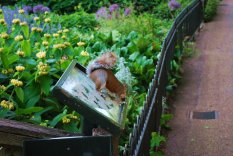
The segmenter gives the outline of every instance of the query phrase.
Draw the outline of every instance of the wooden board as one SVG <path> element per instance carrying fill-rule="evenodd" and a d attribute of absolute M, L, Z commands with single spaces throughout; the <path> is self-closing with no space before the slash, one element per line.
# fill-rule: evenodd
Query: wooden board
<path fill-rule="evenodd" d="M 20 122 L 6 119 L 0 119 L 0 145 L 4 144 L 5 145 L 22 146 L 22 144 L 25 139 L 38 138 L 48 138 L 55 137 L 74 136 L 79 136 L 82 134 L 78 133 L 70 133 L 65 131 L 52 128 L 49 128 L 31 124 L 27 123 Z"/>

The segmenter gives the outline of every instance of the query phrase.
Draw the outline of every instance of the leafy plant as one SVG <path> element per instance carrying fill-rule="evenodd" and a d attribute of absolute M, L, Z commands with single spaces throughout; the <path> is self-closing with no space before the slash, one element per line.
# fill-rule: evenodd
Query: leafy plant
<path fill-rule="evenodd" d="M 155 147 L 159 147 L 161 144 L 161 143 L 166 141 L 165 137 L 163 136 L 162 136 L 156 132 L 152 132 L 151 136 L 150 147 L 150 156 L 160 156 L 164 155 L 160 152 L 155 152 Z"/>
<path fill-rule="evenodd" d="M 75 51 L 70 42 L 68 36 L 70 32 L 67 28 L 54 33 L 48 33 L 48 29 L 45 28 L 51 26 L 49 15 L 47 13 L 34 19 L 33 27 L 29 27 L 29 23 L 16 18 L 12 20 L 10 29 L 4 19 L 3 18 L 0 27 L 2 31 L 0 41 L 0 63 L 1 79 L 2 79 L 0 87 L 1 111 L 1 117 L 8 118 L 13 118 L 17 120 L 21 120 L 48 126 L 51 127 L 62 127 L 65 129 L 72 131 L 79 131 L 77 126 L 79 122 L 77 113 L 69 113 L 70 109 L 65 109 L 61 112 L 63 106 L 55 99 L 50 95 L 51 89 L 54 84 L 58 79 L 61 74 L 66 68 L 71 60 L 77 55 L 81 56 L 80 61 L 87 57 L 81 52 L 86 49 L 82 47 L 82 51 Z M 28 15 L 23 15 L 23 11 L 21 15 L 31 17 Z M 6 33 L 9 29 L 11 33 Z M 76 129 L 74 129 L 74 125 L 76 125 Z"/>
<path fill-rule="evenodd" d="M 168 124 L 167 126 L 167 122 L 171 120 L 173 117 L 173 115 L 171 114 L 162 114 L 161 116 L 160 123 L 161 127 L 165 128 L 166 129 L 171 129 L 171 128 Z"/>
<path fill-rule="evenodd" d="M 216 14 L 217 13 L 217 9 L 219 4 L 219 0 L 208 0 L 207 3 L 206 8 L 205 6 L 204 16 L 204 20 L 207 22 L 212 20 Z"/>
<path fill-rule="evenodd" d="M 113 51 L 120 57 L 124 58 L 123 66 L 118 66 L 114 71 L 119 73 L 121 68 L 130 73 L 131 83 L 129 90 L 131 91 L 127 99 L 128 107 L 127 111 L 128 113 L 125 127 L 126 131 L 121 138 L 121 146 L 127 143 L 128 136 L 132 129 L 137 117 L 140 113 L 144 103 L 148 87 L 155 70 L 158 58 L 160 54 L 161 45 L 172 23 L 172 20 L 166 19 L 156 19 L 155 15 L 146 13 L 138 14 L 134 11 L 125 17 L 124 10 L 119 9 L 120 16 L 112 18 L 103 18 L 96 20 L 94 15 L 85 13 L 81 6 L 90 12 L 94 12 L 99 8 L 103 6 L 111 6 L 109 1 L 97 1 L 89 0 L 88 1 L 76 2 L 66 1 L 79 6 L 72 6 L 67 3 L 59 6 L 57 2 L 57 11 L 62 10 L 62 12 L 69 8 L 75 7 L 78 12 L 71 14 L 58 15 L 53 13 L 31 14 L 20 14 L 17 9 L 13 9 L 11 18 L 6 18 L 6 14 L 0 14 L 0 83 L 0 117 L 24 121 L 44 126 L 60 128 L 68 131 L 79 132 L 80 120 L 79 115 L 65 105 L 58 102 L 51 94 L 51 89 L 69 64 L 71 60 L 75 59 L 84 66 L 91 60 L 97 57 L 101 52 L 108 51 Z M 171 65 L 172 74 L 169 80 L 171 88 L 176 87 L 176 80 L 179 79 L 179 74 L 181 59 L 181 52 L 177 50 Z M 137 9 L 150 11 L 152 6 L 147 5 L 153 3 L 160 4 L 161 0 L 155 1 L 143 1 L 139 0 Z M 123 1 L 116 0 L 111 2 L 119 3 L 119 7 L 127 7 L 131 3 L 127 0 Z M 152 144 L 154 147 L 165 139 L 154 134 L 152 138 L 156 138 Z M 43 4 L 49 4 L 50 7 L 55 6 L 54 1 L 43 1 Z M 149 8 L 141 8 L 143 3 L 148 3 L 144 6 Z M 21 0 L 22 4 L 27 4 L 27 1 Z M 38 4 L 38 1 L 33 1 L 33 5 Z M 163 120 L 168 120 L 166 116 Z"/>

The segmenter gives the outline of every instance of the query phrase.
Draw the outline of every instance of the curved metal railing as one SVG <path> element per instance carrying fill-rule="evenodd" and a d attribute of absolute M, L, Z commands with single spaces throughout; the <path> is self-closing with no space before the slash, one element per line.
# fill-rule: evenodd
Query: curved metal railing
<path fill-rule="evenodd" d="M 176 46 L 178 46 L 182 52 L 183 46 L 183 42 L 186 37 L 191 38 L 199 28 L 203 20 L 203 6 L 204 1 L 200 0 L 194 0 L 191 4 L 184 9 L 176 18 L 163 43 L 160 58 L 155 69 L 155 73 L 149 87 L 144 105 L 140 115 L 138 116 L 132 132 L 129 137 L 129 144 L 125 146 L 125 150 L 123 155 L 141 156 L 145 156 L 149 155 L 151 134 L 153 132 L 160 132 L 160 121 L 161 115 L 163 110 L 162 105 L 166 99 L 166 87 L 168 83 L 168 76 L 170 68 L 170 64 L 173 58 L 173 56 Z"/>

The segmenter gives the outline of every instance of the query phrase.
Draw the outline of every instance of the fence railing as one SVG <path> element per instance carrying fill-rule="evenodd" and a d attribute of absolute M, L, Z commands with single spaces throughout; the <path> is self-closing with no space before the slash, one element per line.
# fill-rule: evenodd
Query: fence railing
<path fill-rule="evenodd" d="M 160 131 L 160 120 L 163 109 L 162 106 L 166 99 L 166 87 L 168 83 L 168 76 L 170 68 L 170 63 L 173 58 L 173 55 L 176 47 L 178 46 L 182 52 L 183 46 L 183 42 L 186 37 L 191 38 L 198 29 L 203 20 L 203 0 L 195 0 L 180 13 L 175 20 L 172 26 L 163 43 L 161 54 L 160 58 L 156 67 L 154 76 L 150 84 L 141 114 L 137 117 L 137 121 L 134 125 L 133 130 L 129 137 L 129 144 L 125 146 L 125 150 L 123 155 L 142 156 L 149 156 L 150 147 L 151 133 Z"/>

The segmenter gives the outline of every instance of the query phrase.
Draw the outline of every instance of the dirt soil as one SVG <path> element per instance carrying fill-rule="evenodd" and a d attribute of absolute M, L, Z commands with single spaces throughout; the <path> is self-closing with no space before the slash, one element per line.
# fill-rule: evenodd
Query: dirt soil
<path fill-rule="evenodd" d="M 176 92 L 176 97 L 174 102 L 172 105 L 174 108 L 174 118 L 170 123 L 172 130 L 168 135 L 167 142 L 165 146 L 165 156 L 233 156 L 233 0 L 223 0 L 220 4 L 218 14 L 213 22 L 205 24 L 204 28 L 196 38 L 196 40 L 198 55 L 186 60 L 183 67 L 184 69 L 183 79 Z M 193 111 L 215 111 L 219 112 L 219 116 L 217 119 L 209 120 L 191 119 L 189 113 Z"/>

